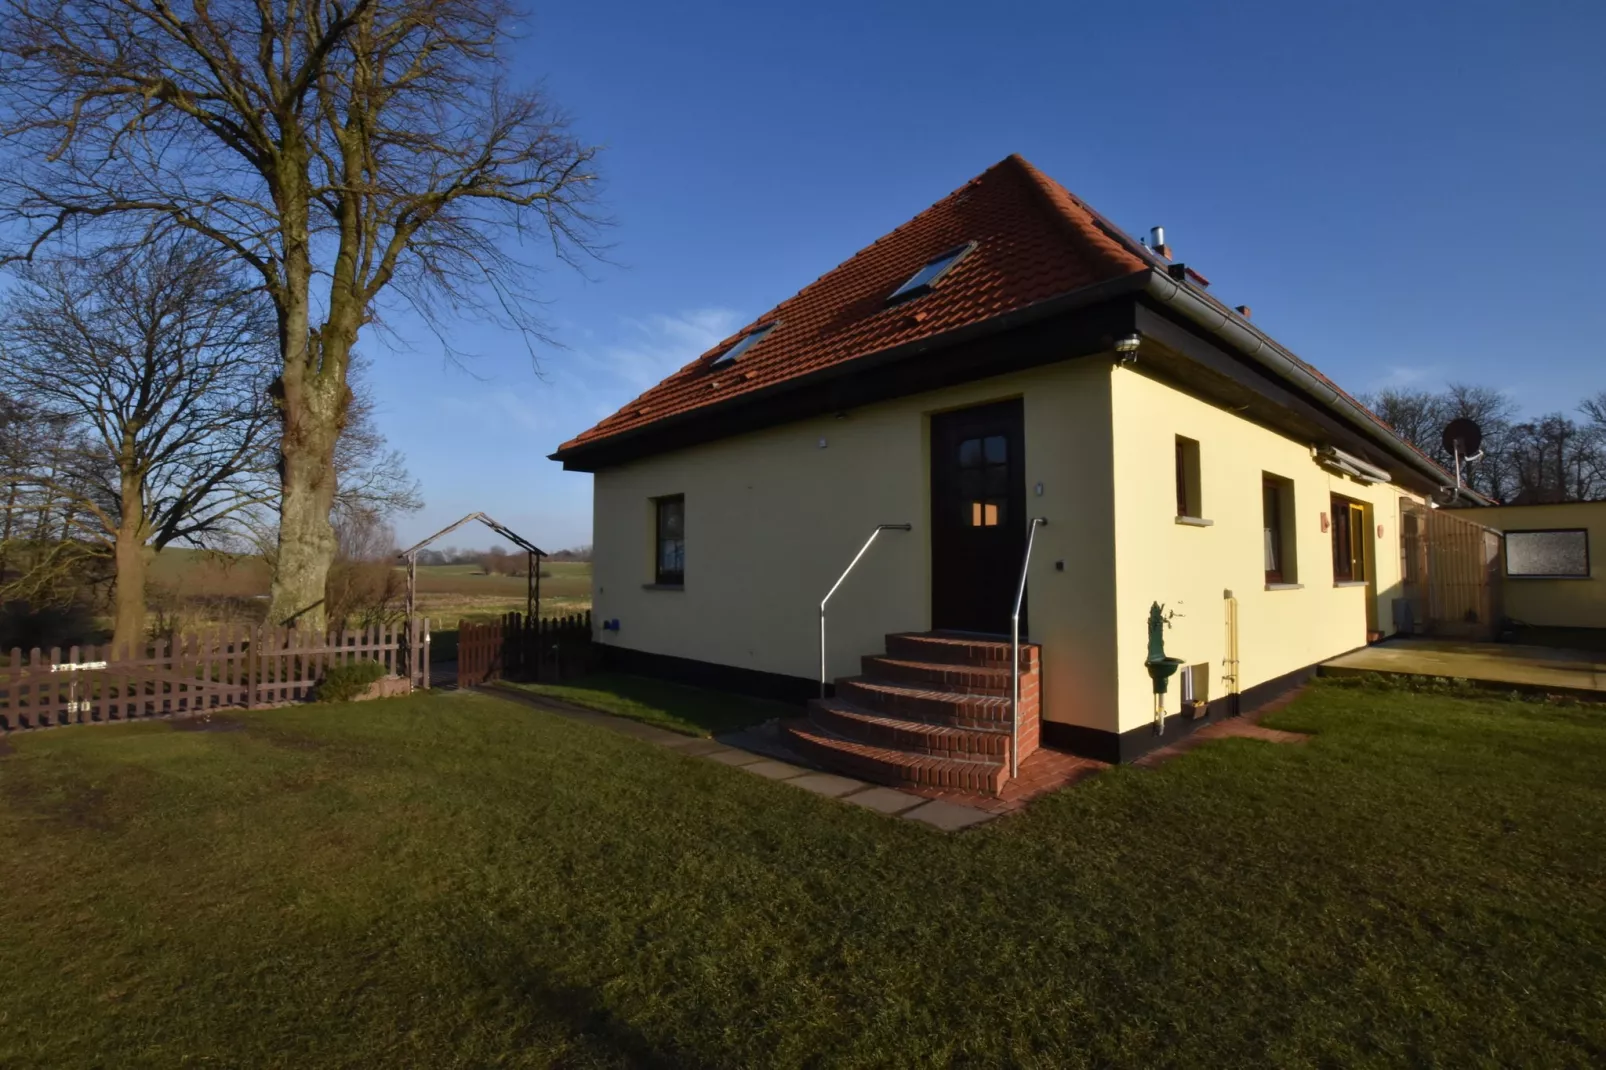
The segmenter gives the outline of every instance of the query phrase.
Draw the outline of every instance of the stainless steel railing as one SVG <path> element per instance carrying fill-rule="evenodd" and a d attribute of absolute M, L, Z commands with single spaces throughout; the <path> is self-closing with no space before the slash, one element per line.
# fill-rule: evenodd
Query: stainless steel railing
<path fill-rule="evenodd" d="M 889 530 L 912 531 L 912 524 L 881 524 L 877 526 L 858 552 L 821 601 L 819 608 L 820 697 L 824 699 L 826 692 L 827 674 L 826 665 L 826 622 L 827 604 L 881 533 Z"/>
<path fill-rule="evenodd" d="M 1011 726 L 1012 739 L 1011 754 L 1011 778 L 1018 776 L 1019 762 L 1020 651 L 1020 618 L 1027 585 L 1029 566 L 1036 533 L 1039 526 L 1045 526 L 1049 522 L 1043 517 L 1034 517 L 1030 522 L 1028 537 L 1012 614 L 1012 681 Z"/>

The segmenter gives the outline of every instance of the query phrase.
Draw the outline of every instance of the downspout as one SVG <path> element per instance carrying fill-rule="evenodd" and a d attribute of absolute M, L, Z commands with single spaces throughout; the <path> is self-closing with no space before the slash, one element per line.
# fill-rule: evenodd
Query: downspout
<path fill-rule="evenodd" d="M 1150 270 L 1144 291 L 1277 377 L 1294 385 L 1346 423 L 1365 433 L 1370 441 L 1379 442 L 1390 454 L 1438 486 L 1445 486 L 1445 474 L 1395 436 L 1386 433 L 1366 411 L 1308 369 L 1268 337 L 1161 271 Z M 1479 504 L 1492 504 L 1487 498 L 1465 489 L 1464 494 Z"/>

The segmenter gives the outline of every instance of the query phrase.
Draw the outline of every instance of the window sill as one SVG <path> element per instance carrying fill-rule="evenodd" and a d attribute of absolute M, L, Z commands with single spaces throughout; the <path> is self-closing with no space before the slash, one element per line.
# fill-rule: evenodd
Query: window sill
<path fill-rule="evenodd" d="M 1175 518 L 1175 524 L 1186 526 L 1205 527 L 1213 526 L 1213 520 L 1190 516 L 1178 515 Z"/>
<path fill-rule="evenodd" d="M 684 591 L 684 584 L 671 584 L 649 583 L 641 585 L 643 590 L 660 591 Z"/>
<path fill-rule="evenodd" d="M 1368 586 L 1368 581 L 1362 580 L 1342 580 L 1334 582 L 1334 588 L 1364 587 Z"/>
<path fill-rule="evenodd" d="M 1265 583 L 1265 591 L 1280 591 L 1299 590 L 1304 588 L 1304 585 L 1299 583 Z"/>

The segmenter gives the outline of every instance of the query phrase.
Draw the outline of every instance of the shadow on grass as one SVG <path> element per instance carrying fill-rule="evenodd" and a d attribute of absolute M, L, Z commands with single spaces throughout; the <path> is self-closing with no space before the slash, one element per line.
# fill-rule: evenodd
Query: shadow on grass
<path fill-rule="evenodd" d="M 504 687 L 627 718 L 692 736 L 710 736 L 747 727 L 778 717 L 794 716 L 798 710 L 784 704 L 646 678 L 606 672 L 593 674 L 565 684 L 502 682 Z"/>
<path fill-rule="evenodd" d="M 523 959 L 503 963 L 505 973 L 494 979 L 511 1000 L 528 1005 L 543 1034 L 556 1022 L 568 1031 L 569 1042 L 582 1051 L 568 1053 L 559 1065 L 575 1065 L 577 1054 L 595 1058 L 605 1063 L 654 1070 L 708 1065 L 687 1059 L 681 1054 L 668 1054 L 637 1029 L 604 1005 L 592 989 L 562 982 L 544 967 Z"/>

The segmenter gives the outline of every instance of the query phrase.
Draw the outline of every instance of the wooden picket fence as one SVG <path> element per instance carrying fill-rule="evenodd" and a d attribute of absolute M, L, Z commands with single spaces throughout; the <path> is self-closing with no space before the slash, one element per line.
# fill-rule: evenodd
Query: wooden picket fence
<path fill-rule="evenodd" d="M 359 660 L 378 660 L 389 674 L 410 676 L 413 686 L 428 687 L 428 620 L 423 618 L 410 628 L 404 623 L 317 636 L 293 629 L 258 627 L 222 627 L 153 642 L 140 649 L 87 646 L 25 652 L 14 648 L 0 667 L 0 722 L 7 731 L 72 724 L 109 722 L 188 715 L 221 709 L 269 706 L 308 700 L 329 668 Z"/>
<path fill-rule="evenodd" d="M 1427 635 L 1487 640 L 1495 638 L 1504 615 L 1500 560 L 1503 535 L 1453 510 L 1430 508 L 1402 498 L 1402 596 L 1411 606 L 1414 630 Z"/>
<path fill-rule="evenodd" d="M 586 672 L 594 667 L 590 611 L 581 614 L 529 621 L 520 613 L 510 613 L 493 621 L 480 623 L 461 622 L 458 636 L 458 686 L 472 686 L 505 677 L 532 680 L 559 680 Z"/>

